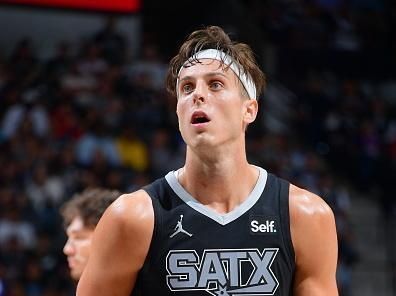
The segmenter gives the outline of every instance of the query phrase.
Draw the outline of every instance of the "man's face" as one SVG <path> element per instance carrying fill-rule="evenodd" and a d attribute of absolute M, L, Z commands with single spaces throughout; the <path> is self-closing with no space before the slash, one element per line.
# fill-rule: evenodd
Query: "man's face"
<path fill-rule="evenodd" d="M 72 221 L 68 227 L 67 226 L 66 232 L 68 239 L 63 249 L 63 251 L 67 258 L 70 270 L 71 276 L 74 280 L 79 280 L 86 265 L 89 257 L 92 237 L 94 230 L 85 226 L 81 217 L 77 216 Z"/>
<path fill-rule="evenodd" d="M 177 91 L 178 96 L 177 109 L 177 113 L 179 120 L 179 127 L 184 140 L 191 147 L 199 147 L 203 144 L 206 147 L 214 147 L 222 144 L 231 143 L 243 139 L 246 125 L 252 121 L 246 113 L 253 104 L 255 112 L 257 111 L 257 101 L 242 98 L 242 92 L 239 79 L 231 69 L 221 69 L 219 60 L 201 59 L 200 63 L 181 69 Z"/>

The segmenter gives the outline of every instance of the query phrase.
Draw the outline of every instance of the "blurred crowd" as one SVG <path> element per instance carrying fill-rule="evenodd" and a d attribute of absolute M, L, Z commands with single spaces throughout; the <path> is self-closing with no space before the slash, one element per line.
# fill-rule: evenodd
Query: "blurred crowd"
<path fill-rule="evenodd" d="M 50 60 L 38 60 L 32 40 L 22 39 L 9 56 L 0 57 L 0 296 L 73 295 L 74 290 L 62 250 L 65 239 L 58 208 L 76 192 L 96 186 L 130 192 L 183 165 L 185 146 L 179 133 L 175 109 L 176 100 L 165 92 L 163 83 L 168 63 L 153 40 L 143 40 L 139 56 L 135 59 L 129 56 L 125 38 L 116 29 L 111 21 L 102 30 L 76 44 L 62 43 Z M 337 1 L 245 1 L 256 21 L 260 24 L 267 55 L 274 61 L 273 76 L 268 75 L 268 87 L 261 101 L 259 118 L 247 131 L 247 149 L 251 162 L 318 194 L 328 202 L 336 215 L 340 252 L 338 279 L 342 295 L 349 295 L 351 267 L 360 258 L 354 245 L 353 230 L 350 225 L 351 191 L 372 193 L 380 199 L 385 214 L 390 220 L 395 215 L 392 182 L 395 172 L 396 148 L 396 78 L 389 65 L 382 62 L 388 53 L 379 54 L 386 46 L 385 9 L 375 1 L 359 1 L 368 4 L 362 11 Z M 365 60 L 367 53 L 377 53 Z M 370 73 L 362 69 L 367 65 Z"/>

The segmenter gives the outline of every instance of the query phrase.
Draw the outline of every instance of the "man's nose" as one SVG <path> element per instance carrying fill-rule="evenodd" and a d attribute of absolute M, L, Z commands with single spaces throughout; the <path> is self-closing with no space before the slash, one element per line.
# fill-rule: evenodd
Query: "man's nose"
<path fill-rule="evenodd" d="M 75 249 L 71 241 L 69 240 L 71 239 L 68 239 L 64 246 L 63 250 L 64 254 L 68 256 L 73 254 L 75 250 Z"/>
<path fill-rule="evenodd" d="M 207 87 L 206 87 L 204 82 L 197 82 L 194 90 L 193 97 L 194 103 L 202 103 L 206 101 L 207 95 Z"/>

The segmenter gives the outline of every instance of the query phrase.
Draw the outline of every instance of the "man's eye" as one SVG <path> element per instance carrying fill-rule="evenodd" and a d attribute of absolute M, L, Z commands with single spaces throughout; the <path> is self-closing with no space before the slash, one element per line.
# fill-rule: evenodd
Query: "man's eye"
<path fill-rule="evenodd" d="M 81 234 L 78 234 L 74 236 L 74 239 L 77 240 L 83 240 L 87 238 L 89 236 Z"/>
<path fill-rule="evenodd" d="M 211 88 L 214 89 L 219 89 L 223 87 L 221 86 L 223 86 L 221 82 L 217 81 L 215 81 L 211 83 Z"/>
<path fill-rule="evenodd" d="M 186 84 L 182 86 L 182 89 L 184 93 L 190 93 L 193 89 L 193 88 L 191 84 Z"/>

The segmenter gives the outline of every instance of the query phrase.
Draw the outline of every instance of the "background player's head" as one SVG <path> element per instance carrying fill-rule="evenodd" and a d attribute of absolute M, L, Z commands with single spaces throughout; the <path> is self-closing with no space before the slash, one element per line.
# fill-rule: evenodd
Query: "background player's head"
<path fill-rule="evenodd" d="M 243 142 L 246 127 L 255 120 L 258 109 L 257 100 L 265 85 L 265 78 L 256 61 L 252 49 L 246 44 L 232 41 L 228 35 L 220 27 L 212 26 L 203 29 L 194 31 L 181 46 L 179 52 L 170 62 L 166 83 L 167 88 L 170 93 L 177 96 L 177 113 L 179 121 L 179 127 L 183 138 L 189 147 L 197 147 L 205 142 L 205 147 L 219 147 L 219 144 L 228 143 L 235 141 Z"/>
<path fill-rule="evenodd" d="M 67 256 L 71 277 L 75 280 L 79 280 L 89 258 L 91 242 L 92 236 L 96 226 L 107 207 L 121 195 L 120 191 L 97 188 L 90 189 L 87 189 L 81 193 L 75 195 L 61 207 L 61 214 L 64 220 L 64 225 L 68 239 L 63 249 L 64 254 Z"/>

